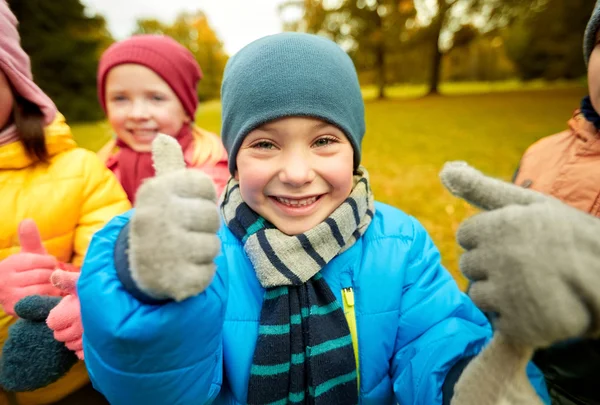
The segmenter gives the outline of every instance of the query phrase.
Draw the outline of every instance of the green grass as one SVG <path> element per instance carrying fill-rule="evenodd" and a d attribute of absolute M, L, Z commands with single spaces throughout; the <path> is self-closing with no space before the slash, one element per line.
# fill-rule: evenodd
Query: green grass
<path fill-rule="evenodd" d="M 440 184 L 438 173 L 444 162 L 451 160 L 465 160 L 486 173 L 509 180 L 526 148 L 537 139 L 566 129 L 566 122 L 586 91 L 585 87 L 575 84 L 561 84 L 546 88 L 532 85 L 525 90 L 507 91 L 512 85 L 506 83 L 495 88 L 488 84 L 467 84 L 442 87 L 447 96 L 407 98 L 409 94 L 418 95 L 416 88 L 392 88 L 389 92 L 404 97 L 382 101 L 366 101 L 367 131 L 363 145 L 363 163 L 369 170 L 375 195 L 378 200 L 398 207 L 419 219 L 430 233 L 441 251 L 444 264 L 462 287 L 466 286 L 458 271 L 458 259 L 460 252 L 454 238 L 457 227 L 464 218 L 476 211 L 465 203 L 451 196 Z M 110 136 L 107 124 L 101 124 L 74 125 L 73 130 L 79 143 L 96 151 Z M 198 116 L 198 124 L 217 133 L 220 128 L 220 106 L 217 101 L 201 105 Z M 483 90 L 492 92 L 482 94 L 477 92 Z"/>
<path fill-rule="evenodd" d="M 440 86 L 441 93 L 445 95 L 459 95 L 489 93 L 514 91 L 535 90 L 546 90 L 572 88 L 586 85 L 584 77 L 578 81 L 559 81 L 549 82 L 541 80 L 535 80 L 524 82 L 516 79 L 512 80 L 489 82 L 464 82 L 442 83 Z M 425 95 L 427 91 L 427 85 L 423 84 L 417 84 L 413 85 L 399 85 L 386 87 L 386 96 L 390 98 L 415 98 Z M 374 100 L 378 93 L 378 89 L 374 86 L 366 86 L 362 88 L 362 93 L 365 100 Z"/>

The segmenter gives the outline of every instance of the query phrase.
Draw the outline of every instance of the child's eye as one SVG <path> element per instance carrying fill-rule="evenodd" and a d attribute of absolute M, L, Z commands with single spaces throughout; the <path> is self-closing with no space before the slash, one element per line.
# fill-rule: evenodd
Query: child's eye
<path fill-rule="evenodd" d="M 123 95 L 115 95 L 110 98 L 110 101 L 115 102 L 125 101 L 127 98 Z"/>
<path fill-rule="evenodd" d="M 335 137 L 327 136 L 319 138 L 315 141 L 313 145 L 316 147 L 320 147 L 327 146 L 334 143 L 337 143 L 338 141 Z"/>
<path fill-rule="evenodd" d="M 261 149 L 265 149 L 269 150 L 274 148 L 275 146 L 272 142 L 266 141 L 261 141 L 254 143 L 252 146 L 252 148 Z"/>
<path fill-rule="evenodd" d="M 158 94 L 152 94 L 151 97 L 152 101 L 164 101 L 165 99 L 166 98 L 162 95 Z"/>

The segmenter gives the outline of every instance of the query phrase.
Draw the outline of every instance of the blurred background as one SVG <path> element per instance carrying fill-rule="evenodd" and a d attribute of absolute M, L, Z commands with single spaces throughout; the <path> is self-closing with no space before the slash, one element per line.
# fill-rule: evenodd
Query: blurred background
<path fill-rule="evenodd" d="M 398 207 L 420 219 L 442 251 L 443 262 L 462 288 L 465 284 L 456 265 L 460 252 L 453 235 L 462 220 L 476 211 L 444 191 L 438 179 L 438 172 L 446 160 L 465 160 L 484 171 L 509 181 L 527 147 L 537 139 L 567 129 L 566 123 L 587 92 L 586 69 L 582 54 L 582 37 L 596 0 L 169 0 L 7 0 L 20 22 L 22 45 L 31 57 L 35 81 L 48 93 L 71 124 L 79 145 L 97 151 L 112 137 L 96 98 L 96 72 L 99 56 L 112 42 L 137 33 L 160 33 L 170 35 L 193 52 L 205 75 L 197 91 L 201 103 L 197 116 L 198 125 L 218 133 L 220 129 L 219 91 L 226 60 L 243 46 L 260 37 L 285 30 L 316 33 L 333 39 L 351 55 L 358 71 L 366 103 L 367 125 L 363 164 L 369 169 L 376 199 Z"/>

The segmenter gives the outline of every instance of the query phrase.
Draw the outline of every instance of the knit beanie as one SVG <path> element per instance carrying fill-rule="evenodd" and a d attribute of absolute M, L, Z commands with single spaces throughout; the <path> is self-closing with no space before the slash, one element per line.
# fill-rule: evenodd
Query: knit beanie
<path fill-rule="evenodd" d="M 358 167 L 361 156 L 361 144 L 365 131 L 364 105 L 356 71 L 350 57 L 333 41 L 314 35 L 288 32 L 264 37 L 249 44 L 232 57 L 226 65 L 221 92 L 222 106 L 222 139 L 229 156 L 229 170 L 233 176 L 236 169 L 236 157 L 243 140 L 248 133 L 265 123 L 279 118 L 297 116 L 319 118 L 336 126 L 344 132 L 354 148 L 354 166 Z"/>
<path fill-rule="evenodd" d="M 102 107 L 106 113 L 105 90 L 107 73 L 114 67 L 123 64 L 137 64 L 147 67 L 160 76 L 170 87 L 177 96 L 189 116 L 193 119 L 198 104 L 197 93 L 197 86 L 202 76 L 200 67 L 190 51 L 170 37 L 161 35 L 137 35 L 113 44 L 105 51 L 100 59 L 97 76 L 97 88 L 99 100 Z"/>
<path fill-rule="evenodd" d="M 588 22 L 584 35 L 584 41 L 583 46 L 584 58 L 586 65 L 588 65 L 590 56 L 595 46 L 596 42 L 596 36 L 598 29 L 600 26 L 600 0 L 598 0 L 595 6 L 589 21 Z"/>
<path fill-rule="evenodd" d="M 0 0 L 0 69 L 6 76 L 17 94 L 38 106 L 41 110 L 44 116 L 44 124 L 49 124 L 54 120 L 56 113 L 56 106 L 48 96 L 34 83 L 31 68 L 30 59 L 20 45 L 20 37 L 17 28 L 18 22 L 5 0 Z"/>

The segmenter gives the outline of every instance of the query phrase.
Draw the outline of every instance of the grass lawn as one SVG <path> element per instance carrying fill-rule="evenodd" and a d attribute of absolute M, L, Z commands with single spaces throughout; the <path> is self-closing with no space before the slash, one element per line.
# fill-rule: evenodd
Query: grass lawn
<path fill-rule="evenodd" d="M 442 90 L 446 96 L 418 97 L 424 91 L 420 86 L 390 88 L 388 93 L 393 99 L 382 101 L 373 100 L 374 89 L 364 89 L 366 103 L 367 131 L 363 145 L 363 163 L 369 170 L 375 195 L 378 200 L 398 207 L 419 219 L 430 233 L 441 251 L 444 264 L 463 288 L 465 284 L 458 270 L 459 247 L 455 243 L 454 234 L 461 221 L 476 211 L 444 190 L 438 178 L 438 173 L 444 162 L 450 160 L 464 160 L 487 173 L 509 180 L 527 146 L 539 138 L 558 132 L 566 128 L 566 122 L 586 91 L 584 85 L 560 84 L 549 88 L 534 84 L 518 91 L 519 86 L 508 84 L 499 85 L 476 84 L 443 86 Z M 79 145 L 96 151 L 110 138 L 110 128 L 104 123 L 73 125 L 73 130 Z M 220 103 L 211 101 L 200 106 L 197 122 L 204 128 L 218 132 L 220 128 Z"/>

